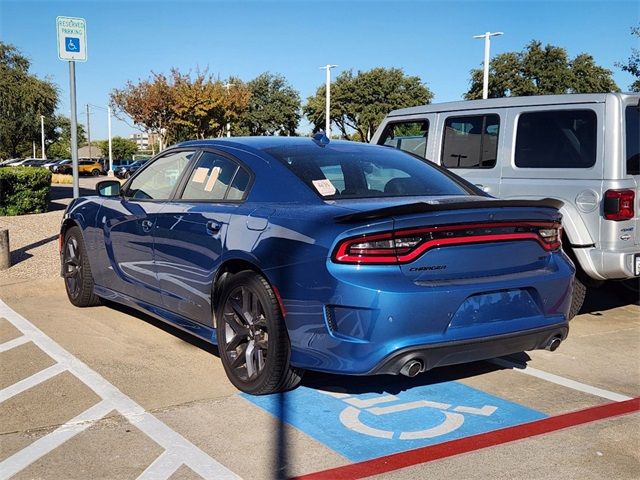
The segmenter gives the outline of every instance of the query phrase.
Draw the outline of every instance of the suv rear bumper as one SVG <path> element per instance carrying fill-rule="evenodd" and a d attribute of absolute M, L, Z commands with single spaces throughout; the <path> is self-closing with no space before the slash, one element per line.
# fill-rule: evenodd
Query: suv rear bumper
<path fill-rule="evenodd" d="M 635 256 L 640 254 L 640 247 L 634 246 L 623 251 L 606 251 L 595 248 L 587 249 L 575 249 L 574 251 L 587 274 L 593 278 L 600 280 L 604 280 L 627 279 L 635 277 Z M 583 254 L 586 256 L 585 262 L 580 258 Z"/>

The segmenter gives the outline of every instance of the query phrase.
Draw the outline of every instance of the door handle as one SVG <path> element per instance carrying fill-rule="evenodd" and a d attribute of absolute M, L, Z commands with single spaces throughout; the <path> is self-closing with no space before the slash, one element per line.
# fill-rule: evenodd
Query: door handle
<path fill-rule="evenodd" d="M 152 229 L 153 225 L 153 222 L 149 220 L 143 220 L 141 223 L 142 229 L 144 232 L 148 232 Z"/>
<path fill-rule="evenodd" d="M 222 223 L 213 220 L 209 220 L 206 224 L 206 228 L 209 233 L 212 234 L 217 234 L 220 230 L 222 227 Z"/>

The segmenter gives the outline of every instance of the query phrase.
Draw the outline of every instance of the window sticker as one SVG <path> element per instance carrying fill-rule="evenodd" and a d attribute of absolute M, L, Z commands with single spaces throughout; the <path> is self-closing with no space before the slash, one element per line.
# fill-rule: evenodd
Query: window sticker
<path fill-rule="evenodd" d="M 221 167 L 214 167 L 211 171 L 211 173 L 204 188 L 206 192 L 210 192 L 212 191 L 215 184 L 221 171 Z"/>
<path fill-rule="evenodd" d="M 198 167 L 194 173 L 192 181 L 195 183 L 204 183 L 209 172 L 209 169 L 204 167 Z"/>
<path fill-rule="evenodd" d="M 319 193 L 323 196 L 330 196 L 335 194 L 337 190 L 330 180 L 326 179 L 320 180 L 313 180 L 312 182 L 315 187 Z"/>

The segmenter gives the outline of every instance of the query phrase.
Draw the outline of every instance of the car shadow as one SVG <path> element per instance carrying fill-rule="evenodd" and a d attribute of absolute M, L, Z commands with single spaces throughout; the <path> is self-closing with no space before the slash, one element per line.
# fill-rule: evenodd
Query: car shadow
<path fill-rule="evenodd" d="M 640 297 L 634 298 L 632 292 L 625 288 L 621 283 L 611 281 L 606 283 L 596 289 L 588 289 L 585 301 L 579 313 L 582 314 L 590 314 L 596 316 L 602 315 L 601 312 L 628 305 L 640 305 Z"/>
<path fill-rule="evenodd" d="M 107 300 L 102 299 L 102 303 L 107 307 L 120 312 L 137 318 L 164 331 L 169 334 L 174 336 L 190 344 L 195 347 L 219 357 L 218 347 L 210 343 L 169 324 L 157 319 L 150 315 L 133 308 Z"/>

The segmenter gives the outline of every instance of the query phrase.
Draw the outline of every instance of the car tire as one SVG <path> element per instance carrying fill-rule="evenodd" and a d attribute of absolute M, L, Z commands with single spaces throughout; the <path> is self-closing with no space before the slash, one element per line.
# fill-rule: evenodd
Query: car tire
<path fill-rule="evenodd" d="M 67 295 L 72 304 L 79 307 L 86 307 L 100 305 L 100 299 L 94 292 L 94 283 L 85 243 L 80 229 L 74 226 L 68 229 L 64 236 L 62 256 L 62 273 L 64 278 Z"/>
<path fill-rule="evenodd" d="M 290 366 L 290 343 L 287 331 L 276 295 L 264 277 L 252 271 L 243 271 L 230 278 L 218 303 L 216 328 L 219 352 L 226 374 L 233 385 L 243 392 L 255 395 L 262 395 L 289 390 L 297 386 L 302 378 L 303 371 Z"/>
<path fill-rule="evenodd" d="M 131 172 L 127 171 L 124 176 L 125 179 L 127 179 L 131 177 Z"/>
<path fill-rule="evenodd" d="M 583 283 L 579 277 L 577 272 L 574 282 L 572 299 L 569 314 L 569 320 L 573 319 L 580 311 L 584 303 L 587 291 L 587 286 Z"/>
<path fill-rule="evenodd" d="M 101 172 L 99 171 L 101 170 L 95 169 L 91 171 L 91 175 L 95 177 L 99 176 Z"/>

